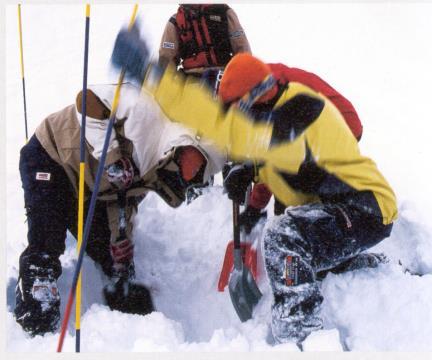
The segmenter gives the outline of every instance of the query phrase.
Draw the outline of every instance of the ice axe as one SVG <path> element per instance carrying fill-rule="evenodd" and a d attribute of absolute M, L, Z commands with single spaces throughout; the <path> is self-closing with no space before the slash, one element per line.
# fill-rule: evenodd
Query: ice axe
<path fill-rule="evenodd" d="M 230 296 L 234 307 L 239 317 L 242 322 L 246 321 L 252 318 L 253 310 L 255 306 L 262 296 L 262 295 L 253 277 L 251 272 L 243 262 L 241 245 L 240 240 L 240 227 L 238 222 L 239 212 L 239 203 L 233 200 L 233 221 L 234 243 L 233 249 L 234 267 L 230 275 L 228 285 Z"/>
<path fill-rule="evenodd" d="M 135 282 L 135 269 L 133 259 L 128 264 L 123 264 L 123 267 L 119 269 L 114 277 L 114 283 L 104 287 L 104 296 L 108 306 L 113 310 L 118 310 L 122 312 L 142 315 L 146 315 L 154 310 L 153 304 L 149 290 L 144 286 Z M 124 190 L 118 192 L 119 220 L 119 237 L 114 241 L 120 241 L 126 239 L 126 229 L 127 225 L 126 218 L 126 194 Z"/>

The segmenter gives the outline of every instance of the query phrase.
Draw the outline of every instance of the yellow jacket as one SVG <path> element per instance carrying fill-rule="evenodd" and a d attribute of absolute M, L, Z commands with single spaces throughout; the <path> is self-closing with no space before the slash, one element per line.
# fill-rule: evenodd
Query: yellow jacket
<path fill-rule="evenodd" d="M 267 119 L 253 119 L 232 106 L 225 112 L 221 103 L 214 100 L 211 94 L 198 84 L 187 81 L 183 75 L 176 73 L 174 67 L 169 67 L 163 75 L 160 82 L 156 84 L 145 81 L 144 85 L 151 90 L 165 113 L 169 118 L 184 124 L 199 131 L 202 135 L 211 139 L 220 147 L 227 150 L 234 159 L 245 160 L 249 159 L 264 164 L 259 171 L 259 181 L 267 184 L 276 197 L 287 206 L 294 206 L 318 201 L 344 203 L 356 206 L 360 210 L 374 215 L 382 219 L 383 224 L 391 224 L 397 218 L 397 207 L 395 194 L 372 160 L 360 154 L 357 142 L 337 108 L 326 98 L 303 84 L 292 82 L 281 96 Z"/>

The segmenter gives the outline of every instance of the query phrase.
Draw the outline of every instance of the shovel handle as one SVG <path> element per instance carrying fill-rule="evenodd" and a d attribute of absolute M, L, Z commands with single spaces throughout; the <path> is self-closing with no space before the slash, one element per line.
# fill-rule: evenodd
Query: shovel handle
<path fill-rule="evenodd" d="M 118 228 L 119 232 L 119 237 L 113 241 L 115 242 L 123 240 L 127 238 L 126 230 L 127 226 L 126 215 L 126 206 L 127 202 L 126 193 L 125 189 L 118 192 L 118 197 L 117 201 L 119 209 L 119 224 Z M 135 279 L 135 268 L 133 258 L 129 263 L 125 264 L 125 271 L 120 276 L 126 280 Z"/>
<path fill-rule="evenodd" d="M 115 240 L 118 241 L 122 240 L 126 238 L 126 226 L 127 228 L 126 219 L 126 193 L 124 190 L 120 190 L 118 194 L 119 217 L 119 228 L 118 226 L 119 231 L 119 235 L 118 239 Z"/>
<path fill-rule="evenodd" d="M 239 212 L 240 210 L 239 203 L 235 201 L 233 201 L 233 231 L 234 249 L 240 249 L 241 245 L 240 244 L 240 235 L 239 216 Z"/>

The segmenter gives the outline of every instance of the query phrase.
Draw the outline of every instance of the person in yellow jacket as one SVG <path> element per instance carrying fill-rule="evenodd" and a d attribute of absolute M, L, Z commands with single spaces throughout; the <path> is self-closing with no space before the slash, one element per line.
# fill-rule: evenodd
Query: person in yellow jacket
<path fill-rule="evenodd" d="M 256 162 L 257 166 L 244 164 L 233 167 L 223 182 L 231 198 L 242 202 L 247 187 L 253 179 L 266 184 L 279 200 L 288 207 L 283 215 L 275 217 L 267 223 L 264 238 L 265 265 L 274 297 L 272 305 L 272 332 L 276 342 L 293 341 L 300 345 L 311 332 L 322 328 L 320 305 L 323 299 L 316 280 L 316 272 L 333 268 L 377 244 L 390 235 L 393 223 L 397 217 L 397 206 L 395 194 L 373 161 L 361 154 L 356 140 L 340 113 L 330 100 L 300 82 L 289 82 L 285 88 L 278 87 L 268 66 L 260 60 L 248 54 L 238 54 L 227 64 L 219 89 L 220 101 L 214 100 L 208 91 L 187 81 L 171 67 L 163 71 L 149 64 L 148 52 L 144 51 L 146 42 L 133 32 L 121 31 L 117 38 L 112 57 L 112 65 L 125 69 L 129 76 L 143 83 L 153 94 L 166 115 L 171 119 L 193 128 L 212 140 L 220 147 L 226 149 L 231 157 L 240 161 Z"/>

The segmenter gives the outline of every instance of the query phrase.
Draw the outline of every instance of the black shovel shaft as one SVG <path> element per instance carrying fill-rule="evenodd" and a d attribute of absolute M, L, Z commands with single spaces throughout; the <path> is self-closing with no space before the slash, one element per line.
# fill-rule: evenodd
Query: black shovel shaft
<path fill-rule="evenodd" d="M 240 243 L 240 235 L 239 216 L 239 204 L 237 201 L 233 201 L 233 235 L 234 249 L 239 249 L 241 248 Z"/>
<path fill-rule="evenodd" d="M 118 196 L 119 216 L 119 239 L 117 240 L 122 240 L 126 238 L 126 226 L 127 228 L 126 221 L 126 190 L 122 190 L 118 192 Z"/>
<path fill-rule="evenodd" d="M 126 228 L 127 228 L 126 212 L 127 198 L 126 194 L 126 190 L 120 190 L 118 193 L 118 197 L 117 201 L 119 209 L 119 224 L 118 228 L 119 232 L 119 237 L 113 241 L 118 241 L 123 240 L 127 238 Z M 133 280 L 135 277 L 135 268 L 133 258 L 126 266 L 125 271 L 120 275 L 126 280 Z"/>
<path fill-rule="evenodd" d="M 252 318 L 253 314 L 253 309 L 258 302 L 262 295 L 254 280 L 252 275 L 247 267 L 244 265 L 240 241 L 239 210 L 239 203 L 233 200 L 233 220 L 234 242 L 233 256 L 234 258 L 234 267 L 231 273 L 228 286 L 231 299 L 236 312 L 242 322 L 246 321 Z"/>

